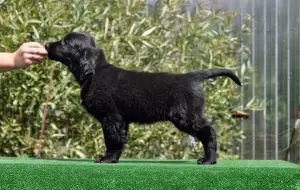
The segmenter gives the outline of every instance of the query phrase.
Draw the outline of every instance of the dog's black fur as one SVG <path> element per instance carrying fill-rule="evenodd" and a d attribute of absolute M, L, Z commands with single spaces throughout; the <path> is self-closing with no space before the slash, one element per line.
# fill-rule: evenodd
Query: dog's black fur
<path fill-rule="evenodd" d="M 206 79 L 221 76 L 226 76 L 231 78 L 236 84 L 241 85 L 237 76 L 231 71 L 224 69 L 201 70 L 184 74 L 158 73 L 154 73 L 131 71 L 122 69 L 108 63 L 102 49 L 96 48 L 93 37 L 84 33 L 77 33 L 73 32 L 66 35 L 62 40 L 45 45 L 49 58 L 65 64 L 74 75 L 82 89 L 81 93 L 82 103 L 89 113 L 95 117 L 101 123 L 104 134 L 106 149 L 105 154 L 96 158 L 95 162 L 103 162 L 114 163 L 118 161 L 124 148 L 129 125 L 131 122 L 146 123 L 151 123 L 159 121 L 171 121 L 179 130 L 195 137 L 200 140 L 203 145 L 206 154 L 197 161 L 198 164 L 216 164 L 216 158 L 217 144 L 215 131 L 211 126 L 209 122 L 203 117 L 204 97 L 201 82 Z"/>

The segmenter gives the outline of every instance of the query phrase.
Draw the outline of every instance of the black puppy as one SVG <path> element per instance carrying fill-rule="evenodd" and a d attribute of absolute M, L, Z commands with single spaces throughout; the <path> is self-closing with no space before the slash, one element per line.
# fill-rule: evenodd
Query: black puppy
<path fill-rule="evenodd" d="M 50 59 L 58 61 L 66 65 L 73 74 L 81 87 L 81 93 L 82 103 L 89 113 L 95 117 L 102 125 L 105 140 L 106 150 L 104 155 L 96 158 L 95 162 L 103 162 L 114 163 L 118 161 L 124 148 L 129 125 L 131 122 L 146 123 L 151 123 L 159 121 L 171 121 L 179 130 L 195 137 L 200 140 L 203 145 L 206 154 L 196 162 L 199 164 L 216 164 L 216 156 L 217 144 L 215 131 L 207 120 L 203 117 L 204 97 L 201 82 L 205 79 L 221 76 L 226 76 L 231 78 L 236 84 L 241 85 L 237 76 L 229 70 L 221 69 L 202 70 L 183 74 L 159 73 L 154 73 L 131 71 L 122 69 L 108 63 L 102 49 L 96 48 L 95 42 L 92 36 L 82 33 L 75 33 L 73 32 L 66 35 L 62 40 L 45 45 L 47 52 Z"/>

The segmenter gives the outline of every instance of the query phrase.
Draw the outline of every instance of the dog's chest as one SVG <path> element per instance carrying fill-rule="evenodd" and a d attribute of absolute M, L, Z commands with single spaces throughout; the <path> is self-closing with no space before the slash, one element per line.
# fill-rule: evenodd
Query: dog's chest
<path fill-rule="evenodd" d="M 91 95 L 87 95 L 82 98 L 82 104 L 89 113 L 97 118 L 102 117 L 100 116 L 104 115 L 105 111 L 104 104 L 99 101 L 99 99 L 96 99 L 91 96 Z"/>

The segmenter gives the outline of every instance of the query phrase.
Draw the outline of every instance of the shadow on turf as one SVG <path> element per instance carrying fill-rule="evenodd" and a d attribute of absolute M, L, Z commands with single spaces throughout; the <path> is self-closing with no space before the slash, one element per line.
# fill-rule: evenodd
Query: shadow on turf
<path fill-rule="evenodd" d="M 191 163 L 191 161 L 189 160 L 149 160 L 151 159 L 147 160 L 131 159 L 122 159 L 118 162 L 121 163 L 151 163 L 172 164 L 182 164 Z M 92 162 L 95 160 L 89 159 L 72 159 L 54 158 L 33 158 L 31 159 L 44 160 L 62 161 L 67 161 L 84 162 Z"/>

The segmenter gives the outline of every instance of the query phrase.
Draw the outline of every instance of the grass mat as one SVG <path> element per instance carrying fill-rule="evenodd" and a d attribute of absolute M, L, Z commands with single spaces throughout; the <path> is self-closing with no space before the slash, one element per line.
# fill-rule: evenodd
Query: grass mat
<path fill-rule="evenodd" d="M 162 189 L 187 189 L 191 190 L 195 189 L 244 189 L 264 189 L 278 189 L 282 190 L 287 189 L 300 189 L 300 166 L 292 163 L 281 161 L 233 160 L 219 160 L 217 165 L 196 165 L 194 160 L 130 160 L 126 159 L 122 160 L 117 164 L 96 164 L 91 160 L 71 160 L 49 159 L 21 158 L 0 158 L 0 189 L 102 189 L 151 189 L 155 190 Z"/>

